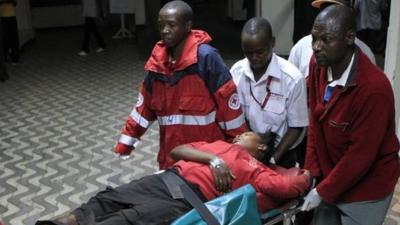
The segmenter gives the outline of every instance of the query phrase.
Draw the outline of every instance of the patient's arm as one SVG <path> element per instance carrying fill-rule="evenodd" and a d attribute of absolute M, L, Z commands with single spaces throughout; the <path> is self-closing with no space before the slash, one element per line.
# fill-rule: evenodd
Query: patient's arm
<path fill-rule="evenodd" d="M 170 153 L 172 158 L 177 161 L 181 160 L 190 161 L 201 162 L 199 163 L 209 164 L 213 158 L 218 157 L 214 154 L 209 153 L 198 150 L 188 145 L 181 145 L 176 147 Z"/>
<path fill-rule="evenodd" d="M 281 172 L 275 174 L 271 173 L 266 170 L 258 174 L 254 182 L 256 189 L 275 198 L 280 199 L 289 199 L 299 197 L 309 189 L 311 181 L 311 173 L 307 170 L 301 170 L 296 176 L 295 174 L 289 175 L 282 175 Z"/>
<path fill-rule="evenodd" d="M 192 161 L 206 164 L 210 165 L 211 170 L 212 170 L 217 190 L 222 193 L 229 192 L 231 189 L 232 181 L 235 177 L 230 170 L 227 164 L 221 159 L 217 155 L 199 150 L 192 147 L 188 145 L 181 145 L 174 148 L 170 153 L 172 158 L 177 161 L 179 160 Z"/>

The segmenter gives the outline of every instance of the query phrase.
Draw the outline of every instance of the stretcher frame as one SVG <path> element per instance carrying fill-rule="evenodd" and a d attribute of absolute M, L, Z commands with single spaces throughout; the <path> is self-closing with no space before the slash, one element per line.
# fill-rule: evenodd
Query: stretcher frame
<path fill-rule="evenodd" d="M 298 213 L 301 212 L 301 208 L 300 201 L 298 200 L 294 200 L 290 202 L 279 208 L 275 209 L 273 209 L 265 213 L 261 214 L 261 221 L 263 225 L 273 225 L 278 223 L 283 222 L 283 225 L 292 225 L 294 216 Z"/>

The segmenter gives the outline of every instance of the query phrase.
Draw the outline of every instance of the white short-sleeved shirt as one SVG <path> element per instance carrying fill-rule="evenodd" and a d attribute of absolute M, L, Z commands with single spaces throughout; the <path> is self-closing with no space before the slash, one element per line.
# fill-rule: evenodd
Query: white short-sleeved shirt
<path fill-rule="evenodd" d="M 308 77 L 309 73 L 309 63 L 313 53 L 312 46 L 312 38 L 311 34 L 304 37 L 297 42 L 292 48 L 289 56 L 288 61 L 295 65 L 305 77 Z M 360 39 L 356 38 L 355 43 L 371 61 L 374 64 L 376 64 L 375 57 L 373 53 L 369 47 L 363 42 Z"/>
<path fill-rule="evenodd" d="M 270 131 L 277 134 L 276 144 L 278 144 L 286 133 L 289 127 L 304 127 L 308 126 L 308 121 L 305 79 L 296 67 L 283 58 L 273 54 L 271 61 L 264 75 L 256 82 L 248 60 L 245 58 L 235 63 L 230 70 L 237 88 L 245 116 L 249 123 L 251 130 L 256 132 L 263 133 Z M 269 75 L 271 78 L 271 82 L 269 86 L 270 94 L 267 102 L 264 108 L 259 105 L 264 101 L 267 95 L 267 84 Z"/>

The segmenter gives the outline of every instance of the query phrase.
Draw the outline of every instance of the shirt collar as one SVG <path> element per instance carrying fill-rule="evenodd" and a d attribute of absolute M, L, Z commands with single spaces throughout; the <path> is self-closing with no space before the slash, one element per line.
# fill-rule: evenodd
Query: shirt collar
<path fill-rule="evenodd" d="M 329 86 L 334 87 L 338 85 L 344 87 L 346 84 L 349 77 L 350 71 L 353 64 L 355 54 L 353 53 L 351 60 L 347 67 L 339 79 L 333 81 L 332 72 L 332 71 L 331 67 L 328 67 L 327 72 L 327 77 L 329 84 Z"/>
<path fill-rule="evenodd" d="M 281 79 L 281 71 L 279 66 L 278 59 L 275 53 L 273 53 L 271 59 L 271 60 L 266 71 L 263 75 L 257 82 L 257 83 L 265 81 L 268 77 L 269 75 L 275 78 L 280 79 Z M 245 62 L 246 65 L 244 71 L 244 75 L 254 82 L 255 82 L 254 75 L 251 69 L 250 64 L 247 58 L 246 57 Z"/>

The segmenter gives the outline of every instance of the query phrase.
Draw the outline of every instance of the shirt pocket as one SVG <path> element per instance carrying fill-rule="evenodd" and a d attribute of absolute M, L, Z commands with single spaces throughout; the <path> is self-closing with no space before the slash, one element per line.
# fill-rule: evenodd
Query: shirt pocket
<path fill-rule="evenodd" d="M 268 100 L 268 101 L 262 112 L 263 116 L 263 120 L 265 123 L 273 125 L 279 127 L 285 121 L 286 117 L 285 102 L 285 98 L 281 96 L 276 96 L 272 95 Z"/>
<path fill-rule="evenodd" d="M 344 121 L 332 120 L 333 119 L 329 120 L 327 125 L 325 128 L 324 132 L 326 139 L 328 145 L 336 149 L 342 149 L 343 147 L 348 145 L 348 138 L 347 131 L 350 124 L 349 122 Z"/>
<path fill-rule="evenodd" d="M 331 129 L 332 127 L 335 131 L 335 129 L 339 131 L 344 132 L 346 131 L 348 126 L 349 126 L 349 123 L 347 122 L 338 122 L 334 120 L 329 120 L 328 124 Z"/>

